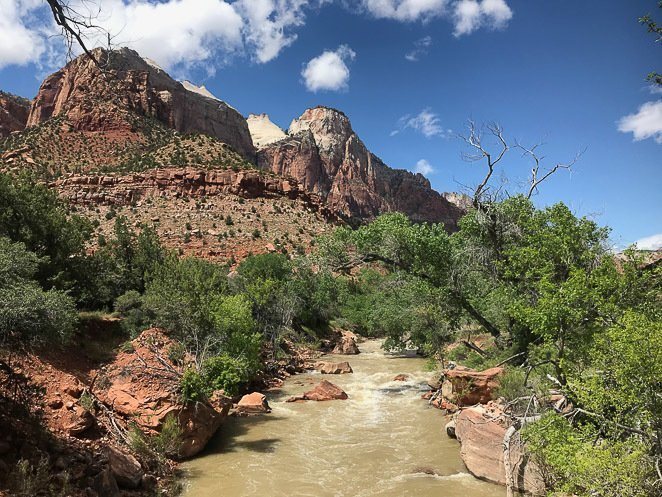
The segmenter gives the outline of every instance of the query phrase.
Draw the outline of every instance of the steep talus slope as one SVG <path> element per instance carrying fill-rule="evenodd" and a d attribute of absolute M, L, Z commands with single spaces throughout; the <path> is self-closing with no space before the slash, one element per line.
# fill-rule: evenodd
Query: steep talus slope
<path fill-rule="evenodd" d="M 291 123 L 287 137 L 264 146 L 258 150 L 258 166 L 282 175 L 294 177 L 307 189 L 325 198 L 330 208 L 348 218 L 356 220 L 370 219 L 384 212 L 401 211 L 417 221 L 442 222 L 453 230 L 463 210 L 432 189 L 428 180 L 421 175 L 390 168 L 370 152 L 353 130 L 347 116 L 339 111 L 325 107 L 316 107 L 305 111 L 302 116 Z"/>
<path fill-rule="evenodd" d="M 124 48 L 114 51 L 96 50 L 95 55 L 103 65 L 104 73 L 88 57 L 82 56 L 68 63 L 65 67 L 46 78 L 32 104 L 27 124 L 34 127 L 56 116 L 65 116 L 73 129 L 81 131 L 107 131 L 130 130 L 134 128 L 133 116 L 150 117 L 181 133 L 202 133 L 214 137 L 230 146 L 247 160 L 253 161 L 255 152 L 246 121 L 240 113 L 224 102 L 187 89 L 161 69 L 148 63 L 132 50 Z"/>
<path fill-rule="evenodd" d="M 23 130 L 27 123 L 30 106 L 30 101 L 21 97 L 0 91 L 0 138 L 8 136 L 13 132 Z"/>

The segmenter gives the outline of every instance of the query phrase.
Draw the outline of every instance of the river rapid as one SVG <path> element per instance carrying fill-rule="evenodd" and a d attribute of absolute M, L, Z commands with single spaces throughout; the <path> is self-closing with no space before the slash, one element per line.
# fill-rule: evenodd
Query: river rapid
<path fill-rule="evenodd" d="M 288 379 L 280 390 L 266 393 L 273 413 L 247 418 L 230 417 L 202 454 L 184 465 L 187 476 L 186 497 L 431 497 L 503 497 L 506 489 L 477 480 L 468 474 L 459 456 L 459 443 L 445 435 L 443 415 L 420 398 L 432 373 L 425 371 L 425 360 L 411 355 L 389 355 L 380 350 L 380 341 L 373 340 L 360 343 L 361 354 L 354 356 L 325 356 L 323 360 L 350 362 L 355 373 L 340 375 L 301 374 Z M 322 379 L 326 379 L 346 390 L 350 399 L 319 402 L 286 403 L 285 399 L 308 390 Z M 400 372 L 410 375 L 406 382 L 392 381 Z"/>

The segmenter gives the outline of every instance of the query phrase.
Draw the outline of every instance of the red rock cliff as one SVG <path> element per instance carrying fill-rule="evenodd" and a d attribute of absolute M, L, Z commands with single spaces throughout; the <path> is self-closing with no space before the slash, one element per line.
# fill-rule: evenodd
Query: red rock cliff
<path fill-rule="evenodd" d="M 30 101 L 26 99 L 0 91 L 0 138 L 5 137 L 15 131 L 19 131 L 25 128 L 28 117 L 30 106 Z"/>
<path fill-rule="evenodd" d="M 246 121 L 242 115 L 223 101 L 188 90 L 180 83 L 171 78 L 166 72 L 142 59 L 137 53 L 129 49 L 123 48 L 115 51 L 95 50 L 95 55 L 104 67 L 104 74 L 87 56 L 80 56 L 55 73 L 46 78 L 33 102 L 27 124 L 32 127 L 56 116 L 65 115 L 75 129 L 86 131 L 107 131 L 131 128 L 133 124 L 132 115 L 151 117 L 182 133 L 196 132 L 210 135 L 229 145 L 249 161 L 254 161 L 255 151 Z"/>
<path fill-rule="evenodd" d="M 430 187 L 429 181 L 422 175 L 390 168 L 370 152 L 352 129 L 349 119 L 342 112 L 324 107 L 317 107 L 305 111 L 300 118 L 294 120 L 291 124 L 286 138 L 266 145 L 258 151 L 258 165 L 281 175 L 292 176 L 305 188 L 325 198 L 331 209 L 347 217 L 357 219 L 370 219 L 384 212 L 397 211 L 403 212 L 416 221 L 442 222 L 453 230 L 463 210 Z"/>

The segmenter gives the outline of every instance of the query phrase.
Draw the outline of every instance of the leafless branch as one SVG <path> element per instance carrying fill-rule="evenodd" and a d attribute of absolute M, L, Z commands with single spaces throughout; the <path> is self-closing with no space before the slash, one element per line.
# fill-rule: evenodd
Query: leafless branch
<path fill-rule="evenodd" d="M 487 164 L 487 172 L 484 178 L 475 189 L 473 195 L 474 206 L 477 208 L 488 188 L 488 183 L 497 165 L 503 158 L 509 148 L 504 136 L 502 127 L 496 123 L 492 123 L 486 126 L 487 130 L 496 138 L 499 144 L 499 150 L 495 153 L 489 152 L 482 142 L 482 130 L 478 128 L 473 120 L 468 120 L 468 135 L 460 135 L 460 138 L 474 150 L 471 152 L 462 154 L 463 159 L 469 162 L 476 162 L 485 159 Z"/>
<path fill-rule="evenodd" d="M 564 169 L 571 171 L 573 167 L 584 153 L 585 149 L 576 154 L 572 161 L 568 163 L 558 163 L 550 169 L 546 170 L 540 170 L 545 157 L 538 154 L 537 149 L 544 144 L 538 143 L 532 147 L 528 148 L 518 143 L 514 146 L 522 151 L 522 156 L 530 158 L 533 162 L 529 183 L 529 187 L 527 195 L 527 199 L 531 198 L 533 194 L 538 192 L 538 186 L 559 170 Z"/>
<path fill-rule="evenodd" d="M 84 13 L 77 10 L 64 0 L 46 0 L 56 24 L 62 29 L 62 33 L 67 43 L 67 53 L 69 58 L 72 58 L 74 52 L 73 47 L 77 44 L 83 51 L 94 63 L 99 69 L 103 69 L 107 62 L 99 59 L 88 45 L 86 41 L 93 33 L 106 35 L 107 41 L 106 49 L 111 49 L 112 45 L 112 38 L 109 32 L 99 25 L 95 24 L 94 19 L 98 18 L 100 11 L 100 5 L 95 5 L 96 11 L 90 10 L 90 13 Z"/>

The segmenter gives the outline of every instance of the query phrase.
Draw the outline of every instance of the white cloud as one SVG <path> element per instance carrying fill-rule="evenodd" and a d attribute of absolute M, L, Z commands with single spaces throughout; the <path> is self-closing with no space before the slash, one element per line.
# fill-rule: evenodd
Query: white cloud
<path fill-rule="evenodd" d="M 45 52 L 44 32 L 33 29 L 24 22 L 32 16 L 34 11 L 42 6 L 41 1 L 0 0 L 0 39 L 0 69 L 8 65 L 22 65 L 38 61 Z"/>
<path fill-rule="evenodd" d="M 274 59 L 297 39 L 296 30 L 304 25 L 308 11 L 338 0 L 96 0 L 71 0 L 68 5 L 83 16 L 91 15 L 94 22 L 103 29 L 85 33 L 89 48 L 106 44 L 108 31 L 113 37 L 114 46 L 127 46 L 154 60 L 169 71 L 196 65 L 205 67 L 210 73 L 236 55 L 247 55 L 260 64 Z M 64 61 L 65 45 L 51 36 L 59 31 L 44 0 L 0 0 L 0 68 L 9 65 L 24 65 L 32 62 L 59 65 Z M 427 21 L 443 16 L 454 19 L 457 35 L 471 32 L 481 26 L 504 26 L 513 15 L 505 0 L 352 0 L 360 12 L 367 12 L 376 18 L 394 19 L 402 22 Z M 405 56 L 412 61 L 424 54 L 427 47 L 424 38 Z M 479 7 L 479 14 L 461 14 L 468 7 Z"/>
<path fill-rule="evenodd" d="M 408 21 L 429 20 L 435 17 L 439 17 L 445 13 L 449 0 L 363 0 L 362 3 L 364 8 L 372 15 L 377 18 L 394 19 L 400 21 Z"/>
<path fill-rule="evenodd" d="M 301 73 L 304 79 L 304 84 L 309 91 L 316 92 L 322 90 L 336 91 L 346 89 L 349 81 L 350 73 L 347 63 L 354 59 L 356 54 L 353 50 L 346 45 L 341 45 L 334 51 L 325 51 L 320 55 L 312 59 L 306 64 Z"/>
<path fill-rule="evenodd" d="M 408 115 L 401 117 L 398 121 L 398 127 L 389 134 L 393 136 L 406 129 L 412 129 L 418 131 L 428 138 L 436 136 L 446 136 L 453 132 L 451 129 L 446 129 L 441 125 L 441 121 L 437 114 L 429 108 L 424 109 L 418 114 L 414 116 Z"/>
<path fill-rule="evenodd" d="M 432 166 L 427 160 L 423 159 L 422 159 L 418 161 L 417 162 L 415 166 L 415 172 L 423 175 L 426 176 L 433 172 L 434 170 Z"/>
<path fill-rule="evenodd" d="M 414 42 L 414 48 L 409 52 L 405 55 L 405 59 L 414 62 L 419 61 L 420 57 L 426 55 L 430 46 L 432 45 L 432 40 L 431 36 L 426 36 Z"/>
<path fill-rule="evenodd" d="M 390 19 L 406 22 L 422 21 L 426 22 L 439 17 L 451 17 L 454 23 L 454 35 L 458 36 L 471 33 L 481 27 L 496 29 L 505 27 L 513 15 L 512 11 L 505 0 L 361 0 L 363 8 L 375 18 Z"/>
<path fill-rule="evenodd" d="M 625 133 L 633 133 L 634 140 L 638 141 L 650 138 L 654 138 L 656 142 L 662 144 L 662 99 L 659 100 L 647 102 L 640 106 L 636 113 L 625 116 L 618 121 L 618 131 Z"/>
<path fill-rule="evenodd" d="M 254 50 L 256 60 L 262 63 L 268 62 L 278 56 L 281 50 L 292 44 L 297 38 L 297 34 L 289 32 L 292 28 L 302 26 L 305 22 L 304 8 L 308 6 L 308 0 L 238 0 L 234 5 L 242 15 L 245 20 L 244 34 L 247 44 Z"/>
<path fill-rule="evenodd" d="M 634 242 L 639 250 L 657 250 L 662 249 L 662 233 L 657 234 L 642 238 Z"/>
<path fill-rule="evenodd" d="M 89 47 L 106 46 L 108 32 L 113 36 L 113 45 L 131 47 L 170 71 L 179 66 L 203 65 L 211 72 L 233 55 L 247 54 L 260 63 L 268 62 L 297 39 L 293 30 L 305 23 L 305 8 L 323 5 L 326 0 L 190 0 L 100 0 L 96 3 L 85 0 L 73 0 L 68 4 L 83 16 L 90 15 L 101 29 L 87 32 L 86 43 Z M 43 0 L 0 0 L 0 8 L 4 14 L 0 18 L 0 66 L 40 61 L 46 54 L 46 48 L 57 46 L 60 56 L 57 65 L 64 61 L 64 45 L 46 37 L 58 31 Z"/>
<path fill-rule="evenodd" d="M 499 29 L 504 28 L 513 16 L 512 11 L 505 0 L 460 0 L 454 4 L 454 12 L 453 16 L 455 24 L 454 35 L 458 37 L 465 34 L 470 34 L 481 27 L 486 26 L 492 29 Z"/>

